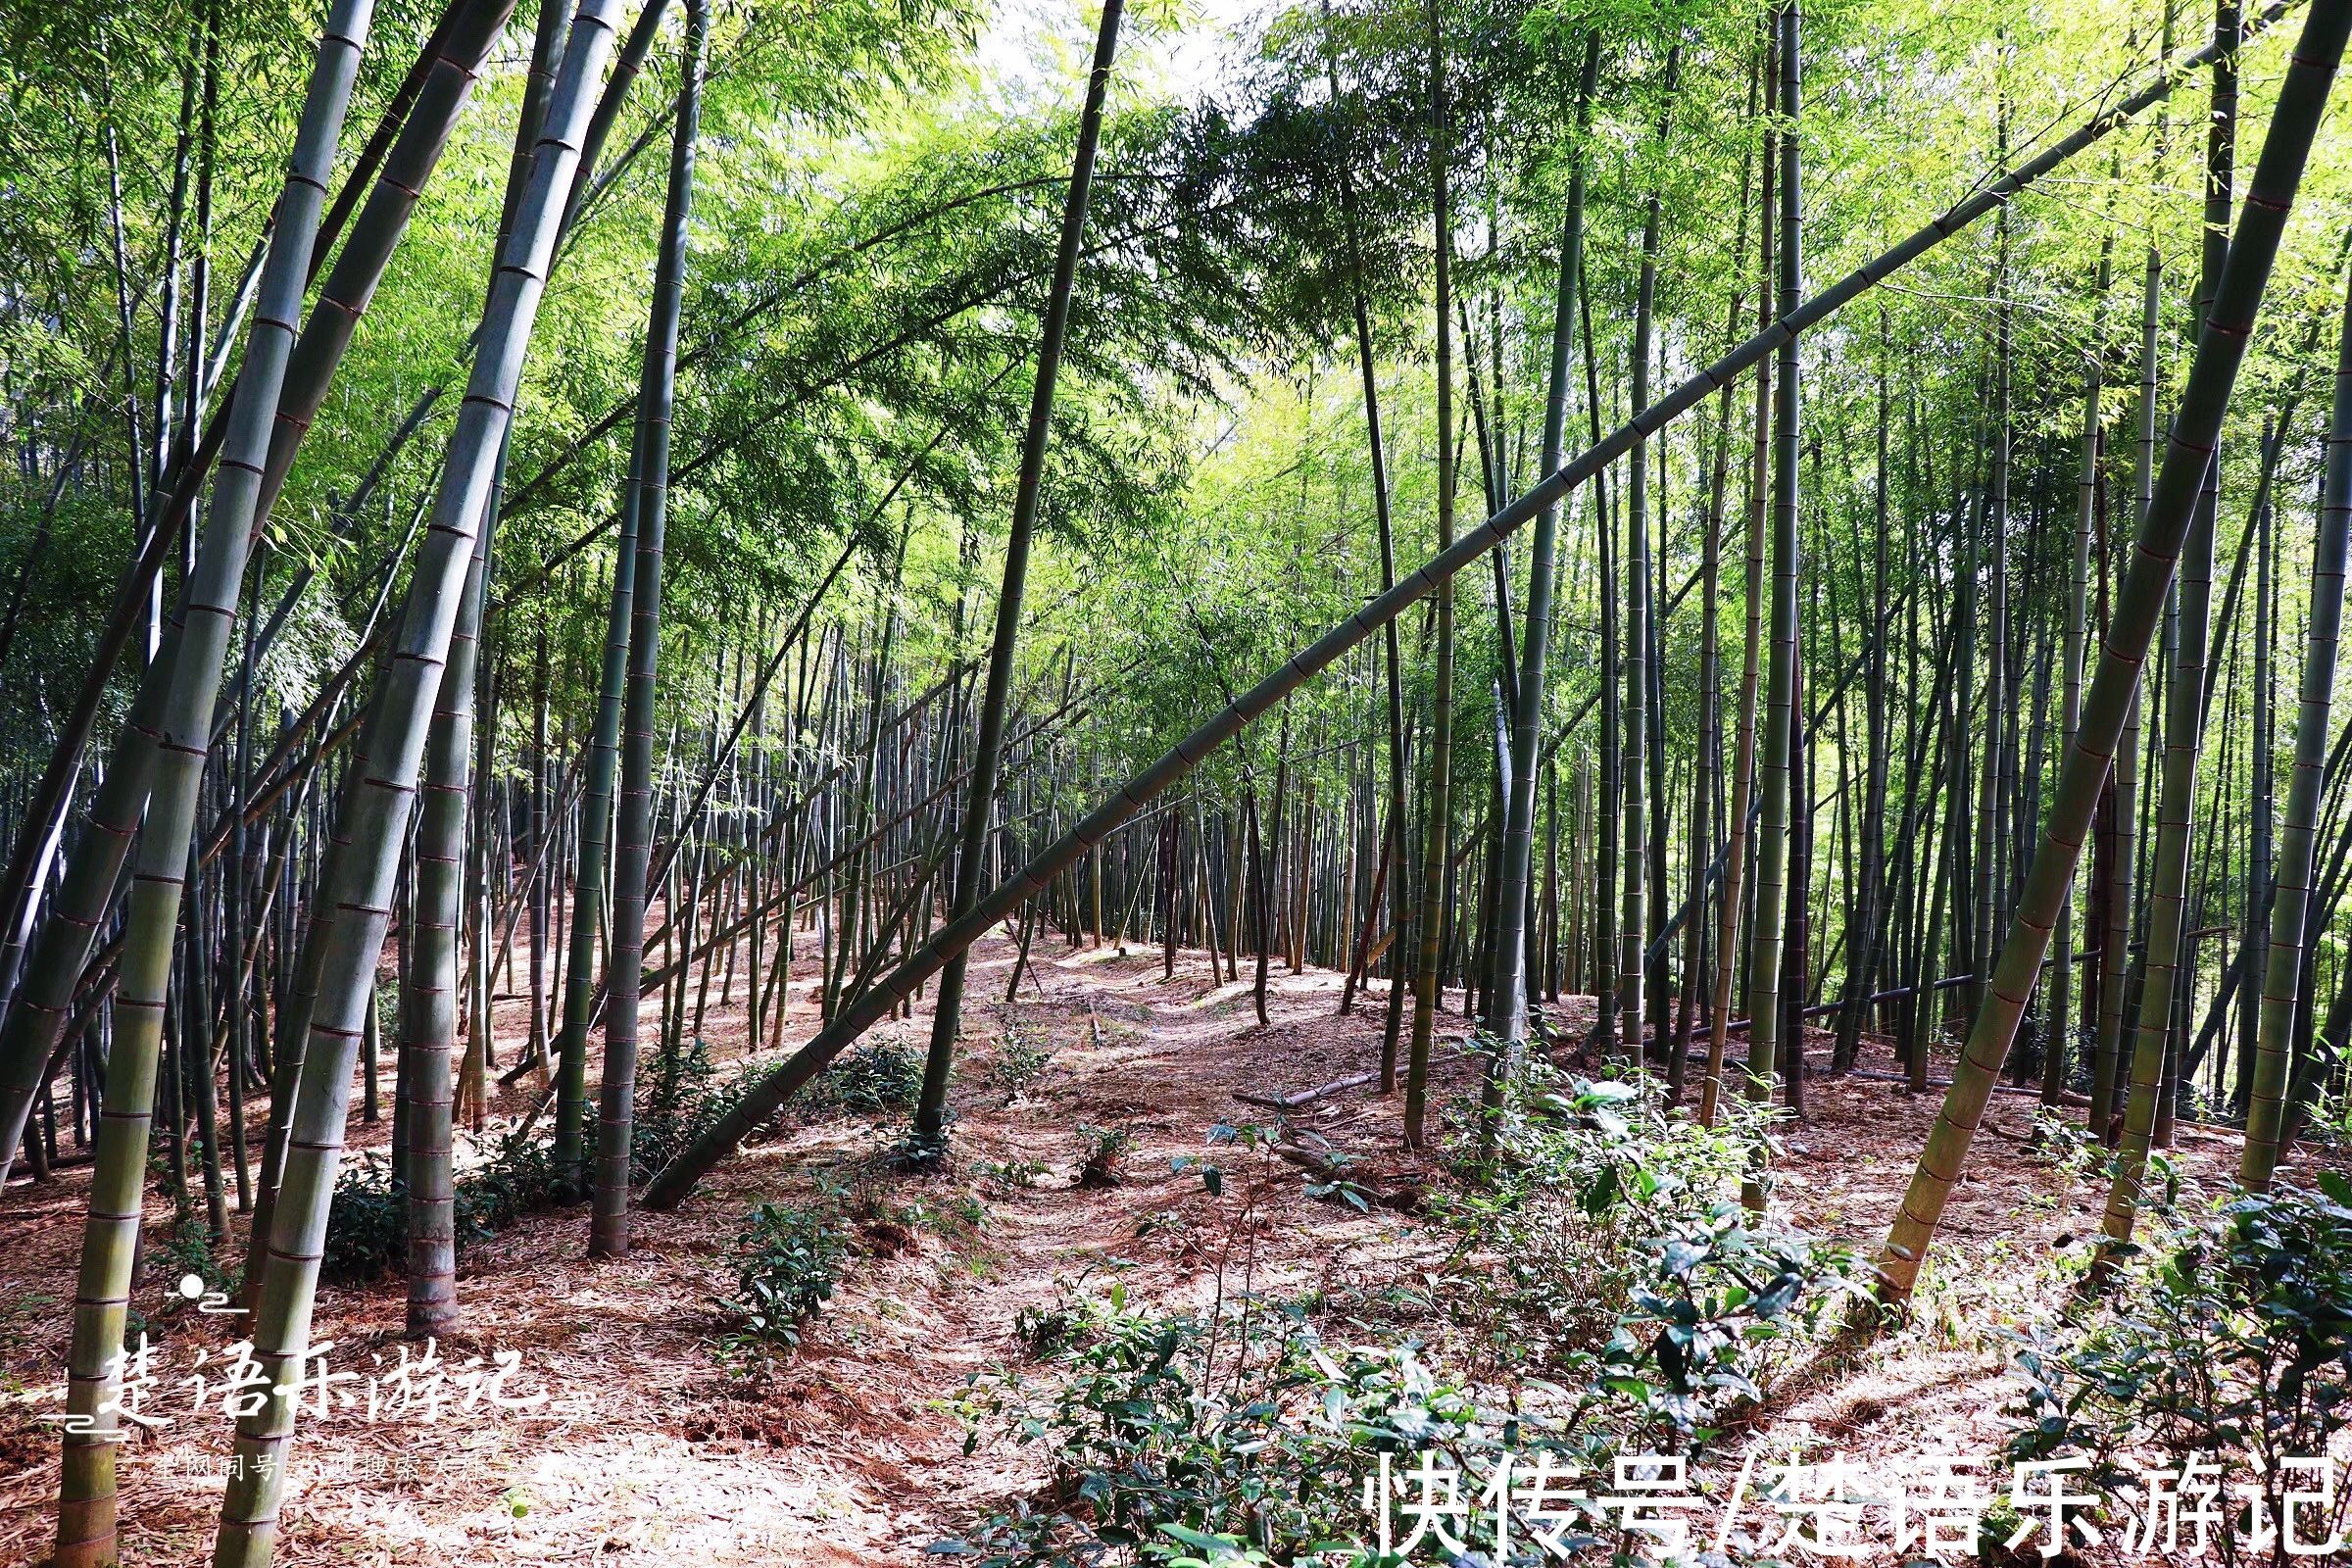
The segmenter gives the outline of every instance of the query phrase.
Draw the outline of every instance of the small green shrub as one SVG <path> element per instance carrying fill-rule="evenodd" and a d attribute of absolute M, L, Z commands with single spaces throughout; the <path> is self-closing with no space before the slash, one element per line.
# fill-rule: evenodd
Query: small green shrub
<path fill-rule="evenodd" d="M 737 1281 L 733 1294 L 715 1303 L 728 1323 L 719 1341 L 722 1359 L 747 1369 L 800 1345 L 802 1326 L 820 1311 L 835 1290 L 844 1251 L 838 1216 L 829 1208 L 763 1203 L 749 1214 L 731 1252 Z"/>
<path fill-rule="evenodd" d="M 736 1086 L 719 1078 L 705 1042 L 698 1037 L 657 1059 L 649 1082 L 642 1086 L 633 1109 L 631 1147 L 631 1181 L 640 1185 L 649 1180 L 733 1103 Z"/>
<path fill-rule="evenodd" d="M 1051 1170 L 1043 1162 L 1032 1159 L 984 1162 L 979 1167 L 980 1176 L 1007 1191 L 1032 1190 Z"/>
<path fill-rule="evenodd" d="M 2294 1463 L 2328 1454 L 2352 1417 L 2352 1183 L 2329 1171 L 2318 1193 L 2284 1186 L 2270 1196 L 2241 1196 L 2211 1218 L 2176 1227 L 2122 1283 L 2108 1311 L 2090 1326 L 2069 1332 L 2034 1330 L 2015 1358 L 2026 1387 L 2008 1448 L 2015 1459 L 2083 1458 L 2089 1485 L 2135 1517 L 2150 1508 L 2143 1469 L 2208 1464 L 2233 1525 L 2214 1544 L 2225 1561 L 2274 1561 L 2272 1551 L 2250 1552 L 2239 1539 L 2249 1492 L 2260 1496 L 2268 1520 L 2278 1521 L 2292 1494 L 2314 1489 L 2319 1478 Z M 2330 1504 L 2302 1503 L 2295 1511 L 2301 1541 L 2316 1543 L 2345 1529 L 2352 1492 L 2337 1486 Z"/>
<path fill-rule="evenodd" d="M 566 1181 L 557 1167 L 552 1137 L 509 1136 L 502 1139 L 490 1157 L 464 1173 L 455 1184 L 455 1221 L 460 1244 L 486 1239 L 525 1216 L 587 1196 L 577 1185 Z"/>
<path fill-rule="evenodd" d="M 2034 1113 L 2027 1146 L 2048 1163 L 2075 1176 L 2085 1177 L 2104 1172 L 2111 1156 L 2102 1142 L 2082 1124 L 2038 1106 Z"/>
<path fill-rule="evenodd" d="M 991 1078 L 1003 1091 L 1007 1104 L 1040 1082 L 1052 1065 L 1056 1048 L 1026 1033 L 1015 1023 L 1008 1020 L 1004 1041 L 995 1052 L 991 1063 Z"/>
<path fill-rule="evenodd" d="M 194 1212 L 181 1216 L 170 1234 L 155 1243 L 150 1266 L 162 1271 L 174 1287 L 183 1276 L 196 1275 L 207 1293 L 231 1294 L 238 1288 L 238 1275 L 220 1259 L 208 1224 Z"/>
<path fill-rule="evenodd" d="M 1104 1298 L 1038 1312 L 1022 1326 L 1025 1336 L 1057 1353 L 1064 1378 L 1042 1392 L 1034 1375 L 1008 1370 L 977 1377 L 959 1402 L 969 1453 L 990 1437 L 1045 1446 L 1053 1464 L 1048 1492 L 980 1522 L 967 1536 L 930 1548 L 996 1568 L 1107 1563 L 1166 1555 L 1170 1542 L 1230 1556 L 1253 1550 L 1287 1563 L 1366 1534 L 1361 1490 L 1379 1455 L 1439 1449 L 1456 1461 L 1491 1448 L 1505 1431 L 1465 1390 L 1435 1375 L 1409 1347 L 1387 1352 L 1328 1348 L 1301 1315 L 1268 1310 L 1163 1316 L 1132 1304 L 1116 1284 Z M 1555 1440 L 1529 1425 L 1513 1430 L 1523 1451 Z"/>
<path fill-rule="evenodd" d="M 389 1160 L 371 1152 L 344 1164 L 332 1195 L 320 1267 L 321 1274 L 330 1281 L 347 1284 L 366 1283 L 381 1277 L 398 1263 L 405 1253 L 407 1231 L 406 1191 L 394 1182 Z"/>
<path fill-rule="evenodd" d="M 916 1208 L 926 1216 L 926 1222 L 946 1234 L 979 1235 L 989 1228 L 989 1212 L 985 1202 L 977 1194 L 965 1193 L 956 1196 L 940 1204 L 918 1204 Z"/>
<path fill-rule="evenodd" d="M 1527 1086 L 1505 1103 L 1495 1155 L 1478 1167 L 1486 1183 L 1446 1194 L 1431 1209 L 1459 1238 L 1452 1260 L 1422 1304 L 1457 1329 L 1445 1364 L 1383 1329 L 1355 1348 L 1328 1344 L 1308 1313 L 1315 1297 L 1276 1303 L 1244 1287 L 1206 1313 L 1159 1313 L 1129 1305 L 1124 1290 L 1023 1311 L 1014 1332 L 1047 1364 L 977 1377 L 961 1405 L 968 1451 L 990 1437 L 1045 1446 L 1054 1461 L 1050 1487 L 936 1548 L 998 1568 L 1122 1562 L 1297 1562 L 1315 1555 L 1372 1568 L 1363 1486 L 1384 1453 L 1402 1464 L 1431 1451 L 1473 1491 L 1502 1452 L 1605 1476 L 1618 1456 L 1697 1455 L 1796 1353 L 1825 1342 L 1842 1303 L 1862 1297 L 1849 1253 L 1750 1214 L 1738 1200 L 1765 1133 L 1762 1114 L 1739 1108 L 1713 1133 L 1668 1115 L 1630 1084 L 1569 1080 L 1531 1064 Z M 1171 1170 L 1200 1175 L 1209 1199 L 1247 1216 L 1267 1185 L 1275 1129 L 1220 1126 L 1210 1140 L 1259 1163 L 1245 1182 L 1202 1155 L 1178 1156 Z M 1412 1560 L 1447 1560 L 1426 1542 Z"/>
<path fill-rule="evenodd" d="M 239 1287 L 240 1274 L 232 1271 L 218 1255 L 207 1221 L 194 1212 L 182 1213 L 170 1233 L 156 1239 L 147 1255 L 147 1267 L 162 1283 L 164 1295 L 153 1318 L 133 1312 L 126 1319 L 126 1346 L 135 1347 L 139 1333 L 159 1335 L 195 1311 L 198 1299 L 207 1295 L 233 1296 Z M 193 1277 L 201 1288 L 195 1298 L 182 1293 L 181 1281 Z"/>
<path fill-rule="evenodd" d="M 810 1107 L 850 1115 L 875 1115 L 912 1110 L 919 1097 L 923 1073 L 922 1057 L 902 1043 L 883 1041 L 864 1044 L 837 1058 L 811 1086 Z"/>
<path fill-rule="evenodd" d="M 1851 1252 L 1750 1212 L 1740 1202 L 1740 1183 L 1760 1166 L 1773 1113 L 1733 1096 L 1714 1130 L 1672 1114 L 1631 1081 L 1571 1079 L 1531 1060 L 1500 1114 L 1494 1157 L 1479 1169 L 1482 1179 L 1432 1197 L 1431 1212 L 1457 1236 L 1438 1298 L 1502 1368 L 1573 1384 L 1603 1377 L 1639 1407 L 1647 1439 L 1681 1451 L 1704 1446 L 1733 1406 L 1757 1399 L 1777 1370 L 1835 1327 L 1840 1306 L 1865 1299 Z"/>
<path fill-rule="evenodd" d="M 585 1196 L 577 1186 L 563 1179 L 555 1160 L 552 1135 L 523 1136 L 519 1131 L 502 1136 L 488 1156 L 461 1173 L 453 1184 L 453 1228 L 460 1248 L 486 1240 L 524 1217 Z M 347 1284 L 370 1282 L 404 1265 L 407 1244 L 407 1189 L 395 1181 L 389 1158 L 371 1152 L 344 1166 L 332 1197 L 321 1271 L 328 1279 Z"/>
<path fill-rule="evenodd" d="M 1074 1342 L 1085 1320 L 1085 1312 L 1065 1299 L 1058 1299 L 1053 1304 L 1026 1304 L 1017 1309 L 1014 1321 L 1014 1338 L 1034 1356 L 1042 1358 L 1055 1354 Z"/>
<path fill-rule="evenodd" d="M 1079 1129 L 1082 1151 L 1076 1185 L 1086 1190 L 1100 1190 L 1117 1187 L 1125 1181 L 1121 1163 L 1136 1142 L 1132 1130 L 1124 1127 L 1103 1128 L 1083 1124 Z"/>

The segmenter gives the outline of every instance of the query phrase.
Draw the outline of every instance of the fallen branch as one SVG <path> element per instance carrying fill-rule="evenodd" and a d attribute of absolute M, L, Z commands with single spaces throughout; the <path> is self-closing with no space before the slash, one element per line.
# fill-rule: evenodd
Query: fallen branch
<path fill-rule="evenodd" d="M 1284 1111 L 1299 1109 L 1342 1092 L 1376 1082 L 1380 1075 L 1376 1071 L 1352 1075 L 1316 1087 L 1286 1095 L 1267 1097 L 1241 1091 L 1236 1091 L 1236 1098 L 1248 1103 Z"/>

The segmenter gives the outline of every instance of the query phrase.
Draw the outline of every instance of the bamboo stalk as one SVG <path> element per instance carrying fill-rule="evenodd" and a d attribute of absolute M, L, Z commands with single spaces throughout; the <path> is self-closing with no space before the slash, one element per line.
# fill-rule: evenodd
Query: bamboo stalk
<path fill-rule="evenodd" d="M 2342 612 L 2348 528 L 2352 528 L 2352 291 L 2348 291 L 2336 369 L 2332 416 L 2327 447 L 2326 484 L 2318 521 L 2293 761 L 2283 819 L 2270 929 L 2270 946 L 2240 1177 L 2249 1192 L 2268 1191 L 2279 1153 L 2291 1066 L 2300 1066 L 2290 1046 L 2298 1009 L 2309 1009 L 2311 999 L 2305 989 L 2303 956 L 2313 934 L 2309 921 L 2314 845 Z"/>
<path fill-rule="evenodd" d="M 669 480 L 670 434 L 707 24 L 704 0 L 686 0 L 686 41 L 662 227 L 644 357 L 638 448 L 636 564 L 631 581 L 629 658 L 623 717 L 613 893 L 613 926 L 589 1250 L 591 1257 L 621 1256 L 629 1250 L 630 1179 L 639 1018 L 640 962 L 652 835 L 653 739 L 661 627 L 662 559 Z"/>
<path fill-rule="evenodd" d="M 270 433 L 300 318 L 311 249 L 372 13 L 372 0 L 338 0 L 322 29 L 285 180 L 201 549 L 183 594 L 181 624 L 154 745 L 154 773 L 134 879 L 115 1004 L 119 1030 L 111 1052 L 74 1312 L 66 1426 L 55 1561 L 62 1568 L 95 1568 L 118 1559 L 115 1460 L 122 1434 L 117 1399 L 122 1377 L 122 1340 L 138 1242 L 152 1104 L 180 911 L 221 668 L 238 612 Z"/>
<path fill-rule="evenodd" d="M 400 840 L 413 804 L 431 709 L 455 627 L 461 592 L 506 433 L 591 91 L 610 52 L 618 0 L 581 0 L 526 190 L 499 263 L 466 395 L 412 578 L 408 604 L 338 825 L 341 845 L 323 902 L 335 911 L 318 944 L 321 982 L 310 1009 L 279 1196 L 271 1217 L 253 1326 L 254 1354 L 274 1387 L 258 1411 L 240 1420 L 214 1555 L 216 1568 L 260 1568 L 271 1558 L 293 1427 L 292 1390 L 307 1356 L 310 1312 L 344 1133 L 352 1056 L 385 931 Z"/>

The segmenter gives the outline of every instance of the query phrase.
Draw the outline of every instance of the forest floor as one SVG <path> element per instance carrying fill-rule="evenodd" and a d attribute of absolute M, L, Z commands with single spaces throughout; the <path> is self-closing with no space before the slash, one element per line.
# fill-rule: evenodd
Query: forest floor
<path fill-rule="evenodd" d="M 1015 1320 L 1118 1278 L 1131 1299 L 1200 1307 L 1244 1289 L 1361 1299 L 1436 1267 L 1453 1244 L 1449 1232 L 1411 1215 L 1313 1200 L 1296 1168 L 1232 1155 L 1222 1201 L 1170 1160 L 1203 1152 L 1213 1126 L 1273 1116 L 1236 1096 L 1294 1093 L 1376 1064 L 1383 998 L 1337 1017 L 1338 974 L 1274 970 L 1268 1027 L 1255 1024 L 1248 982 L 1221 985 L 1203 954 L 1183 952 L 1169 980 L 1157 950 L 1073 952 L 1043 939 L 1017 1004 L 1004 1004 L 1012 945 L 994 938 L 974 953 L 952 1172 L 922 1179 L 892 1176 L 883 1154 L 894 1124 L 844 1117 L 793 1120 L 728 1163 L 675 1213 L 642 1215 L 626 1260 L 589 1262 L 584 1209 L 535 1216 L 460 1255 L 465 1334 L 438 1347 L 453 1374 L 470 1357 L 519 1352 L 507 1395 L 545 1399 L 524 1411 L 451 1408 L 370 1420 L 364 1409 L 301 1419 L 278 1560 L 296 1564 L 900 1564 L 1038 1485 L 1038 1450 L 988 1443 L 969 1455 L 952 1402 L 974 1373 L 1027 1362 Z M 2031 1148 L 2032 1099 L 1999 1095 L 1937 1244 L 1940 1281 L 1912 1327 L 1787 1382 L 1741 1441 L 1763 1452 L 1802 1440 L 1864 1461 L 1994 1450 L 2013 1393 L 2004 1331 L 2056 1316 L 2066 1285 L 2054 1259 L 2095 1232 L 2104 1184 Z M 54 1528 L 55 1410 L 88 1167 L 70 1164 L 43 1187 L 12 1186 L 0 1225 L 0 1564 L 39 1561 Z M 221 1392 L 237 1317 L 159 1311 L 173 1264 L 152 1256 L 136 1299 L 159 1325 L 152 1411 L 172 1420 L 133 1439 L 121 1457 L 125 1561 L 166 1566 L 203 1562 L 225 1479 Z M 1806 1119 L 1787 1129 L 1776 1198 L 1798 1223 L 1871 1250 L 1882 1236 L 1937 1104 L 1881 1077 L 1812 1078 Z M 728 1374 L 715 1351 L 734 1232 L 756 1203 L 805 1199 L 823 1182 L 862 1219 L 837 1294 L 795 1352 L 761 1383 Z M 396 1275 L 371 1286 L 322 1290 L 313 1332 L 330 1370 L 373 1377 L 400 1359 L 404 1285 Z M 1293 1119 L 1362 1161 L 1351 1173 L 1366 1184 L 1446 1180 L 1399 1155 L 1399 1104 L 1364 1087 L 1338 1094 Z M 2235 1165 L 2234 1136 L 2183 1127 L 2178 1155 L 2185 1181 L 2219 1189 Z M 1097 1189 L 1077 1185 L 1082 1126 L 1130 1132 L 1123 1184 Z M 741 991 L 705 1032 L 723 1067 L 742 1053 Z M 1437 1074 L 1447 1098 L 1473 1081 L 1449 1012 Z M 807 1038 L 815 1008 L 797 986 L 787 1043 Z M 883 1026 L 919 1053 L 929 1013 Z M 165 1235 L 171 1214 L 151 1197 L 147 1231 Z M 509 1052 L 523 1023 L 510 1006 L 499 1018 Z M 528 1104 L 527 1081 L 499 1103 L 511 1115 Z M 1567 1024 L 1589 1020 L 1591 1003 L 1570 1001 Z M 382 1146 L 389 1117 L 357 1141 Z M 200 1414 L 190 1374 L 210 1379 Z M 1875 1044 L 1862 1066 L 1892 1069 Z"/>

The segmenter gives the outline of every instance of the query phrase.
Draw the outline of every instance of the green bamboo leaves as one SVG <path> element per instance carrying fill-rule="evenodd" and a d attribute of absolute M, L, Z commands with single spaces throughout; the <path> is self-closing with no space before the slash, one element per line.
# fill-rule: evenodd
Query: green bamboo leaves
<path fill-rule="evenodd" d="M 746 1086 L 744 1095 L 649 1183 L 642 1201 L 656 1209 L 673 1206 L 756 1127 L 842 1052 L 996 923 L 1016 909 L 1247 725 L 1536 516 L 1630 450 L 1636 436 L 1653 433 L 1769 356 L 1790 337 L 1820 322 L 2170 94 L 2180 72 L 2211 58 L 2209 49 L 2174 65 L 2130 95 L 2108 104 L 2006 175 L 1993 178 L 1938 218 L 1764 328 L 1481 522 L 1446 549 L 1304 648 L 1192 732 L 958 917 L 946 924 L 854 1001 L 793 1056 Z M 2259 22 L 2274 22 L 2288 9 L 2282 1 L 2268 8 Z"/>

